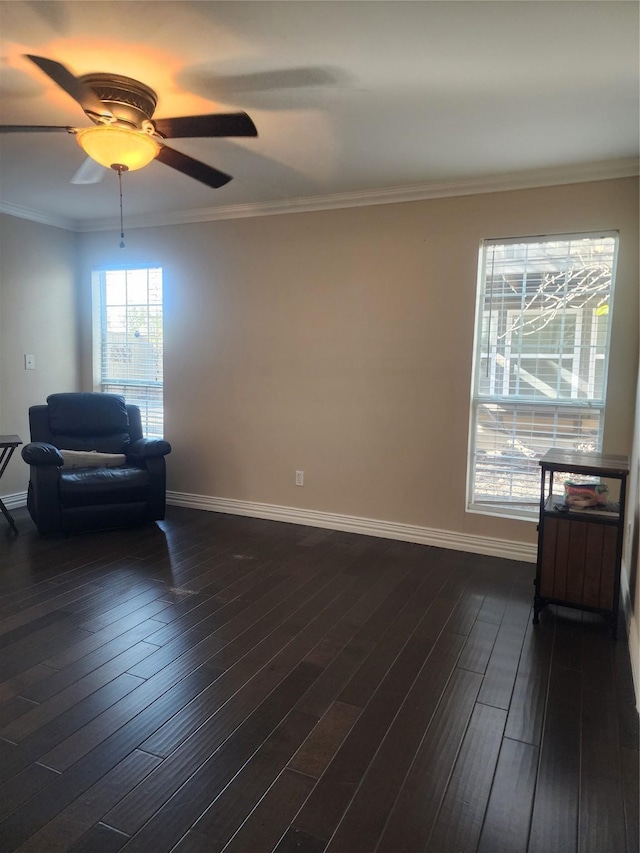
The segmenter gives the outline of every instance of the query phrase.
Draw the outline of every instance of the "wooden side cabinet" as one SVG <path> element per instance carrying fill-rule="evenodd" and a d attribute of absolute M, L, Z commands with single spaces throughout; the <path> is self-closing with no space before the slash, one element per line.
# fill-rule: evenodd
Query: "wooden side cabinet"
<path fill-rule="evenodd" d="M 541 489 L 534 605 L 534 624 L 538 623 L 540 610 L 547 604 L 557 604 L 599 613 L 609 621 L 612 637 L 616 639 L 619 607 L 620 569 L 624 529 L 626 486 L 629 467 L 628 457 L 595 453 L 586 454 L 552 448 L 541 460 Z M 619 486 L 618 499 L 592 508 L 576 509 L 565 504 L 563 483 L 558 483 L 559 476 L 568 474 L 608 480 L 612 487 Z M 554 475 L 556 479 L 556 489 L 554 493 Z"/>

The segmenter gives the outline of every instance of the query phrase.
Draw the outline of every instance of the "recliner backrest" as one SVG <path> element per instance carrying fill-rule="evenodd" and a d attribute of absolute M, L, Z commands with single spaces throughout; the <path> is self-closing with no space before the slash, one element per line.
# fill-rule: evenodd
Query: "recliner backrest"
<path fill-rule="evenodd" d="M 47 402 L 49 409 L 49 421 L 51 430 L 54 434 L 83 435 L 105 435 L 128 432 L 129 421 L 124 398 L 118 395 L 102 393 L 80 393 L 58 393 L 47 396 Z"/>
<path fill-rule="evenodd" d="M 47 406 L 32 406 L 29 411 L 32 441 L 45 441 L 61 449 L 78 450 L 94 450 L 107 453 L 124 453 L 129 443 L 142 437 L 139 409 L 134 406 L 128 406 L 120 395 L 93 392 L 71 392 L 50 395 L 47 399 Z"/>

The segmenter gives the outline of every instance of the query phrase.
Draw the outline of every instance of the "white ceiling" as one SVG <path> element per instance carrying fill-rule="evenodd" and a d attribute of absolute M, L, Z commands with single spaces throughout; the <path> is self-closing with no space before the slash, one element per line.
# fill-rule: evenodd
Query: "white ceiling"
<path fill-rule="evenodd" d="M 345 194 L 354 199 L 379 191 L 391 198 L 398 187 L 410 194 L 439 184 L 465 186 L 488 176 L 507 185 L 511 174 L 561 168 L 569 175 L 597 167 L 602 175 L 633 171 L 639 149 L 638 6 L 637 2 L 550 2 L 530 1 L 354 2 L 205 2 L 111 2 L 0 1 L 0 124 L 87 125 L 80 107 L 22 55 L 29 53 L 56 59 L 78 75 L 107 71 L 139 79 L 159 92 L 158 117 L 246 109 L 258 128 L 259 138 L 175 140 L 171 146 L 235 176 L 229 184 L 215 191 L 156 162 L 123 178 L 126 216 L 133 221 L 149 217 L 207 216 L 217 209 L 258 209 Z M 84 230 L 118 214 L 117 177 L 109 170 L 100 184 L 80 186 L 68 183 L 85 158 L 73 137 L 63 133 L 0 135 L 0 209 L 46 219 L 59 218 Z"/>

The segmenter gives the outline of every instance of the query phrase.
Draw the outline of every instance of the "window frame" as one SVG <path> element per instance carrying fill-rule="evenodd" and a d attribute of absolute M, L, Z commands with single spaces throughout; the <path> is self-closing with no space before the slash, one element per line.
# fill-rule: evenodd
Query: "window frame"
<path fill-rule="evenodd" d="M 158 438 L 163 438 L 165 413 L 164 408 L 164 286 L 165 271 L 160 263 L 137 264 L 117 264 L 93 268 L 91 273 L 92 313 L 92 383 L 95 391 L 104 392 L 106 386 L 113 384 L 122 385 L 126 387 L 159 388 L 161 392 L 161 412 L 162 428 L 161 432 L 148 428 L 149 420 L 141 402 L 124 394 L 127 403 L 140 406 L 144 436 Z M 162 381 L 147 381 L 128 378 L 104 377 L 103 372 L 103 362 L 104 356 L 103 347 L 107 308 L 106 293 L 106 277 L 108 273 L 117 272 L 128 273 L 140 271 L 160 270 L 162 293 L 160 304 L 162 320 Z M 152 304 L 147 300 L 146 304 L 147 308 Z M 107 393 L 118 393 L 109 390 Z"/>
<path fill-rule="evenodd" d="M 590 398 L 579 398 L 574 388 L 570 398 L 527 399 L 517 395 L 480 395 L 479 390 L 479 372 L 481 363 L 486 353 L 486 340 L 483 345 L 483 318 L 488 312 L 485 306 L 486 255 L 488 247 L 567 241 L 610 239 L 614 240 L 610 287 L 608 297 L 608 311 L 612 317 L 619 249 L 619 232 L 615 230 L 551 234 L 501 238 L 489 238 L 481 240 L 478 253 L 472 367 L 470 387 L 465 498 L 465 511 L 469 513 L 509 519 L 537 522 L 539 513 L 539 486 L 536 499 L 531 501 L 531 507 L 524 507 L 525 501 L 510 503 L 507 497 L 502 502 L 496 497 L 496 504 L 474 502 L 476 467 L 477 418 L 480 406 L 488 404 L 504 405 L 515 410 L 517 406 L 544 409 L 569 409 L 584 410 L 593 409 L 599 411 L 599 438 L 601 446 L 604 435 L 609 366 L 612 336 L 612 321 L 608 323 L 604 353 L 593 353 L 590 359 L 587 382 Z M 593 394 L 597 364 L 602 360 L 602 396 L 596 398 Z M 594 345 L 597 334 L 597 322 L 591 322 L 590 347 Z M 490 325 L 488 339 L 490 347 L 493 330 Z M 577 327 L 574 342 L 579 339 Z M 592 317 L 596 318 L 595 306 Z M 576 356 L 566 355 L 574 360 Z M 578 323 L 583 323 L 580 315 Z M 495 384 L 500 384 L 496 377 Z M 516 309 L 505 309 L 509 312 Z"/>

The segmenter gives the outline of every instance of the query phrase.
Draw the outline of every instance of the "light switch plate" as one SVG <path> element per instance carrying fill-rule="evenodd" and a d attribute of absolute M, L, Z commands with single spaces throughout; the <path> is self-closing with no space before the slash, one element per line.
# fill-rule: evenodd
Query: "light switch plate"
<path fill-rule="evenodd" d="M 24 354 L 25 370 L 35 370 L 35 355 L 31 354 Z"/>

